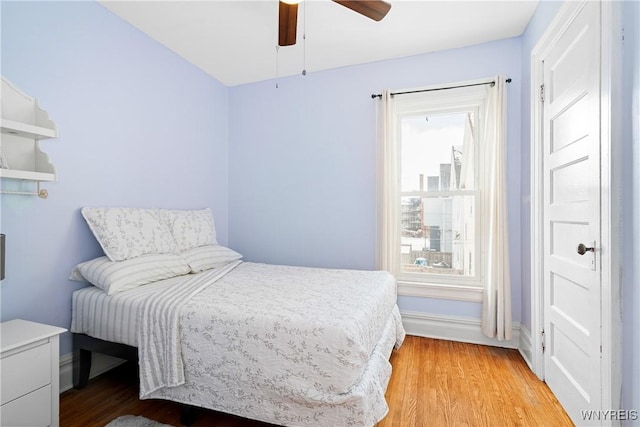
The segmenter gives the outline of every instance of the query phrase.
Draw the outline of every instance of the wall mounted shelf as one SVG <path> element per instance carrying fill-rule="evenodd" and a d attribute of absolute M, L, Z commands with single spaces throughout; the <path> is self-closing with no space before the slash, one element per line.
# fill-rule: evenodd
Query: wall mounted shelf
<path fill-rule="evenodd" d="M 38 140 L 49 138 L 56 138 L 57 134 L 56 130 L 38 126 L 2 119 L 0 123 L 3 133 L 10 135 L 16 135 L 24 137 L 31 138 Z"/>
<path fill-rule="evenodd" d="M 37 182 L 38 186 L 38 192 L 6 191 L 1 192 L 5 194 L 17 194 L 38 195 L 44 198 L 48 197 L 46 190 L 40 190 L 39 183 L 56 181 L 57 177 L 55 168 L 51 163 L 47 154 L 41 151 L 39 142 L 44 139 L 57 138 L 58 134 L 56 125 L 49 117 L 48 113 L 40 107 L 36 99 L 22 92 L 2 76 L 2 87 L 0 93 L 2 108 L 0 122 L 0 178 Z"/>

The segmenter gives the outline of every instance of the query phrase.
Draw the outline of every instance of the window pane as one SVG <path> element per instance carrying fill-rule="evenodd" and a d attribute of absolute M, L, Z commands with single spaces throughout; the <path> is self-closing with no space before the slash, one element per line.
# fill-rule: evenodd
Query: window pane
<path fill-rule="evenodd" d="M 473 131 L 474 113 L 458 112 L 456 113 L 410 117 L 402 118 L 401 125 L 401 191 L 446 191 L 458 189 L 474 189 L 475 184 Z"/>
<path fill-rule="evenodd" d="M 421 198 L 417 197 L 402 197 L 401 202 L 401 219 L 402 223 L 401 244 L 401 271 L 407 273 L 417 273 L 464 276 L 472 277 L 476 275 L 476 248 L 475 244 L 476 212 L 476 196 L 471 195 L 463 196 Z"/>

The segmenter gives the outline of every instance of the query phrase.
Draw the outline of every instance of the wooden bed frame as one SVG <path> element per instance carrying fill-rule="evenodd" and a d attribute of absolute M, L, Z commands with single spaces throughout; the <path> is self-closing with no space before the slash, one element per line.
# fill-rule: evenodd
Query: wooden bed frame
<path fill-rule="evenodd" d="M 73 370 L 72 375 L 74 388 L 79 390 L 83 388 L 88 384 L 92 361 L 92 352 L 104 354 L 138 363 L 138 348 L 123 344 L 110 342 L 91 337 L 85 334 L 73 333 Z M 186 426 L 190 426 L 195 422 L 196 414 L 196 407 L 180 403 L 180 423 Z"/>

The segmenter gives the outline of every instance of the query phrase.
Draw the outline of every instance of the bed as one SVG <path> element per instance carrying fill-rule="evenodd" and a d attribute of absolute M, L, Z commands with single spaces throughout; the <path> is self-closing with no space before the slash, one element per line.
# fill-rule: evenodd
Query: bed
<path fill-rule="evenodd" d="M 88 370 L 85 365 L 92 350 L 127 357 L 138 357 L 140 369 L 140 399 L 161 398 L 284 426 L 372 426 L 384 417 L 388 410 L 384 395 L 391 374 L 390 353 L 401 345 L 405 334 L 396 302 L 396 282 L 387 272 L 269 265 L 242 261 L 239 254 L 221 246 L 209 237 L 206 243 L 180 252 L 136 254 L 125 259 L 113 260 L 108 256 L 78 264 L 71 277 L 98 283 L 74 292 L 71 330 L 74 334 L 74 350 L 80 354 L 74 369 L 77 387 L 87 382 Z M 143 271 L 154 270 L 161 279 L 138 284 Z M 111 276 L 111 289 L 97 279 Z"/>

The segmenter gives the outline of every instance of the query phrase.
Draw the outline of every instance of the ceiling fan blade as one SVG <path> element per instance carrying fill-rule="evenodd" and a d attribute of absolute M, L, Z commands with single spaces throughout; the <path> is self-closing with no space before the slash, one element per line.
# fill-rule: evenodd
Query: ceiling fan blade
<path fill-rule="evenodd" d="M 333 0 L 333 1 L 346 7 L 358 13 L 376 21 L 379 21 L 383 19 L 391 8 L 391 4 L 381 0 Z"/>
<path fill-rule="evenodd" d="M 279 37 L 278 46 L 287 46 L 294 45 L 296 42 L 297 18 L 298 12 L 298 4 L 289 4 L 279 0 Z"/>

